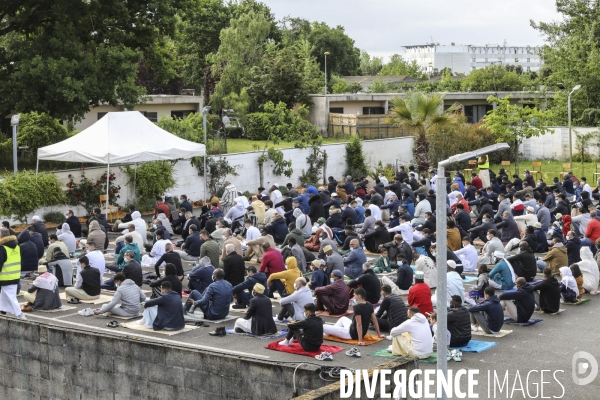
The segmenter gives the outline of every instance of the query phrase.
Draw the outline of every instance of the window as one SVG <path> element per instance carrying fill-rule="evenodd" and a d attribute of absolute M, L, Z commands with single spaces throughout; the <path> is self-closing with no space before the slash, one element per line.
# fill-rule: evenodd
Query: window
<path fill-rule="evenodd" d="M 472 71 L 476 70 L 476 68 L 477 67 L 473 66 L 471 68 Z"/>
<path fill-rule="evenodd" d="M 140 111 L 141 115 L 142 114 L 148 119 L 152 122 L 156 122 L 158 121 L 157 116 L 157 112 L 154 112 Z"/>
<path fill-rule="evenodd" d="M 385 108 L 383 107 L 363 107 L 363 115 L 374 115 L 385 114 Z"/>
<path fill-rule="evenodd" d="M 107 112 L 98 112 L 97 115 L 97 119 L 99 120 L 107 114 Z"/>
<path fill-rule="evenodd" d="M 190 114 L 196 112 L 192 110 L 185 110 L 183 111 L 171 111 L 171 117 L 174 118 L 184 119 Z"/>
<path fill-rule="evenodd" d="M 476 58 L 472 58 L 472 62 L 476 62 Z"/>
<path fill-rule="evenodd" d="M 531 67 L 528 66 L 527 69 L 527 71 L 531 71 Z"/>
<path fill-rule="evenodd" d="M 488 62 L 488 58 L 486 58 L 484 59 L 486 63 Z"/>
<path fill-rule="evenodd" d="M 527 63 L 531 62 L 530 61 L 530 58 L 527 58 Z"/>
<path fill-rule="evenodd" d="M 332 113 L 343 114 L 344 112 L 344 108 L 342 107 L 330 107 L 329 112 Z"/>
<path fill-rule="evenodd" d="M 477 123 L 485 116 L 487 112 L 493 109 L 493 105 L 469 105 L 463 107 L 464 111 L 464 115 L 466 116 L 469 123 Z"/>

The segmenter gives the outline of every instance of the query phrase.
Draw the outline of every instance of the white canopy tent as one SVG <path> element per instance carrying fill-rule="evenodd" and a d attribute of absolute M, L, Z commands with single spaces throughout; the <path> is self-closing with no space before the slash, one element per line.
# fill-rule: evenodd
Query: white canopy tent
<path fill-rule="evenodd" d="M 185 159 L 205 155 L 205 145 L 184 140 L 162 129 L 150 121 L 138 111 L 109 112 L 93 125 L 72 137 L 61 142 L 38 149 L 37 164 L 39 168 L 39 160 L 44 160 L 93 163 L 107 164 L 107 176 L 110 176 L 110 165 L 118 163 L 132 163 L 164 160 Z M 108 184 L 107 187 L 107 203 L 106 207 L 108 210 Z"/>

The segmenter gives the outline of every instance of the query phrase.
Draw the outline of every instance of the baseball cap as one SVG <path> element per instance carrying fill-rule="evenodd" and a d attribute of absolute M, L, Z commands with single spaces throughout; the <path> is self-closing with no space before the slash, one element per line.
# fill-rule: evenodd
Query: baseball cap
<path fill-rule="evenodd" d="M 447 266 L 451 268 L 452 269 L 456 269 L 456 262 L 452 260 L 447 260 Z"/>
<path fill-rule="evenodd" d="M 338 277 L 342 278 L 343 276 L 342 272 L 339 270 L 333 270 L 332 273 L 332 275 L 338 276 Z"/>
<path fill-rule="evenodd" d="M 418 280 L 424 280 L 424 272 L 422 271 L 416 271 L 415 274 L 415 279 Z"/>

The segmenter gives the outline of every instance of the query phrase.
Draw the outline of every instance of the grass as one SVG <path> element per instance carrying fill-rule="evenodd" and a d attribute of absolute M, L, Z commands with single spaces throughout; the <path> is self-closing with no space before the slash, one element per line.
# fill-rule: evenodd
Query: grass
<path fill-rule="evenodd" d="M 572 169 L 563 169 L 563 162 L 550 160 L 533 160 L 533 161 L 523 161 L 519 163 L 519 175 L 522 176 L 524 170 L 529 170 L 533 172 L 532 162 L 535 161 L 541 161 L 542 165 L 541 169 L 544 182 L 552 182 L 554 177 L 560 177 L 561 182 L 560 172 L 567 171 L 571 171 L 578 177 L 586 177 L 590 186 L 595 186 L 596 179 L 598 175 L 594 176 L 594 172 L 600 172 L 595 169 L 598 162 L 585 162 L 582 169 L 582 162 L 573 162 Z M 492 164 L 491 169 L 496 173 L 503 166 L 496 164 Z M 515 166 L 512 162 L 510 167 L 511 175 L 515 173 Z"/>
<path fill-rule="evenodd" d="M 228 154 L 235 153 L 247 152 L 256 151 L 253 147 L 254 145 L 258 145 L 261 151 L 264 147 L 264 141 L 257 141 L 246 139 L 227 139 L 227 146 Z M 269 147 L 282 148 L 286 148 L 293 147 L 295 143 L 283 142 L 278 143 L 280 144 L 275 145 L 270 142 Z M 328 138 L 323 138 L 323 144 L 330 144 L 347 142 L 347 140 Z"/>

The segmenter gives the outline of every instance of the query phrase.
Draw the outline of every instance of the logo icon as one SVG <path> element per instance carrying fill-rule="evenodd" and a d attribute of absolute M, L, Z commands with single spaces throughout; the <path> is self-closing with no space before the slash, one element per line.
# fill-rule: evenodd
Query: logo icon
<path fill-rule="evenodd" d="M 574 354 L 572 361 L 572 375 L 574 383 L 581 386 L 586 385 L 592 382 L 597 377 L 598 373 L 598 363 L 595 357 L 588 353 L 583 351 L 579 351 Z M 584 377 L 582 376 L 587 373 L 590 375 Z"/>

